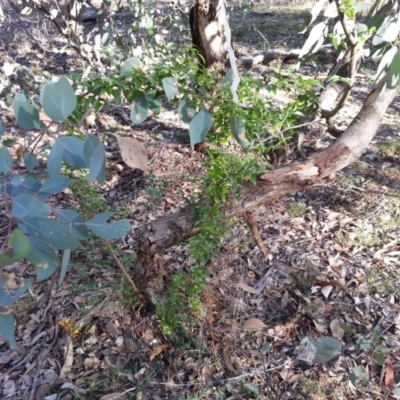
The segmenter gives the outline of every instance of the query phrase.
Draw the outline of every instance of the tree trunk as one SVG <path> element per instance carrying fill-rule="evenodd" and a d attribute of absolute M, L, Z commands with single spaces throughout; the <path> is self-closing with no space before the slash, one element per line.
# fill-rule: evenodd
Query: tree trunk
<path fill-rule="evenodd" d="M 220 74 L 223 76 L 229 67 L 227 52 L 225 28 L 222 14 L 223 0 L 197 0 L 196 4 L 190 9 L 190 26 L 193 44 L 198 50 L 201 57 L 201 63 L 207 68 L 216 67 Z"/>
<path fill-rule="evenodd" d="M 243 185 L 239 197 L 237 193 L 232 193 L 228 200 L 221 209 L 225 214 L 227 218 L 253 210 L 262 205 L 270 202 L 287 194 L 292 193 L 304 188 L 316 185 L 336 171 L 340 170 L 359 158 L 375 135 L 387 108 L 399 92 L 399 87 L 381 92 L 387 78 L 383 78 L 369 94 L 361 110 L 340 138 L 325 150 L 314 155 L 304 162 L 296 162 L 282 168 L 262 173 L 258 178 L 256 186 L 249 182 Z M 195 221 L 191 208 L 187 207 L 180 211 L 151 222 L 141 229 L 137 236 L 137 246 L 139 265 L 149 265 L 148 261 L 156 254 L 162 252 L 169 247 L 198 234 L 198 229 L 195 225 Z"/>

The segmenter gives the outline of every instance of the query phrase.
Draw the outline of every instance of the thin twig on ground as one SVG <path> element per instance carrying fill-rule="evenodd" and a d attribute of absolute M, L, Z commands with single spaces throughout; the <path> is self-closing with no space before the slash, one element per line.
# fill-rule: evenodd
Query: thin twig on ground
<path fill-rule="evenodd" d="M 112 247 L 111 243 L 107 240 L 105 240 L 106 245 L 115 261 L 120 269 L 121 269 L 124 275 L 128 281 L 131 286 L 133 290 L 138 296 L 142 301 L 145 297 L 140 293 L 136 285 L 132 279 L 127 272 L 121 260 L 120 260 Z"/>

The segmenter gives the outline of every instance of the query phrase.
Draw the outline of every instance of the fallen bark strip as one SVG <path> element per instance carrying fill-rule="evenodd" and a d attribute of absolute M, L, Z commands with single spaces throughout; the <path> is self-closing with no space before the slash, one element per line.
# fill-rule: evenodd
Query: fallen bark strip
<path fill-rule="evenodd" d="M 240 194 L 234 192 L 220 210 L 225 213 L 227 218 L 242 214 L 290 193 L 319 184 L 333 173 L 342 169 L 360 157 L 375 135 L 387 108 L 397 95 L 400 88 L 382 90 L 385 84 L 385 77 L 369 94 L 361 110 L 340 138 L 325 150 L 314 155 L 304 162 L 295 162 L 285 167 L 263 173 L 258 178 L 256 186 L 249 182 L 242 186 Z M 195 225 L 192 208 L 187 207 L 177 212 L 149 223 L 142 228 L 137 236 L 138 260 L 147 259 L 171 246 L 198 234 L 199 230 Z"/>
<path fill-rule="evenodd" d="M 301 49 L 293 49 L 288 51 L 282 50 L 276 50 L 257 53 L 245 56 L 239 56 L 236 64 L 240 67 L 249 67 L 269 62 L 277 59 L 281 59 L 285 61 L 298 58 L 301 52 Z M 321 54 L 326 55 L 334 53 L 334 48 L 330 45 L 323 46 L 316 52 L 313 54 Z"/>

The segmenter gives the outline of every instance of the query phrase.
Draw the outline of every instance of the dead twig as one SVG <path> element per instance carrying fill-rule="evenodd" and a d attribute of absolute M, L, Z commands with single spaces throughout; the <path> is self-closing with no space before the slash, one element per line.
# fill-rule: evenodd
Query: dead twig
<path fill-rule="evenodd" d="M 124 275 L 130 284 L 133 290 L 138 296 L 142 301 L 145 297 L 140 293 L 136 285 L 132 279 L 127 272 L 121 260 L 120 260 L 115 252 L 112 247 L 111 243 L 107 240 L 105 240 L 106 245 L 115 261 L 120 269 L 121 269 Z"/>
<path fill-rule="evenodd" d="M 244 214 L 247 223 L 253 236 L 265 259 L 269 258 L 268 257 L 268 253 L 266 248 L 262 240 L 258 229 L 255 223 L 253 216 L 252 216 L 251 212 L 247 212 Z"/>

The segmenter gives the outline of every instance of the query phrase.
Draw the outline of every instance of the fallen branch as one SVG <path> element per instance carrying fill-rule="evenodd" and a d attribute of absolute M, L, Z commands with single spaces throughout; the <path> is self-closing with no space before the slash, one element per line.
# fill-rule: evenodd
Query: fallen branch
<path fill-rule="evenodd" d="M 330 147 L 302 162 L 296 162 L 282 168 L 260 174 L 255 185 L 249 182 L 245 183 L 242 187 L 240 193 L 232 193 L 228 200 L 221 208 L 227 218 L 239 215 L 256 209 L 261 206 L 290 193 L 320 184 L 327 178 L 359 158 L 375 135 L 387 108 L 397 95 L 400 88 L 382 90 L 386 81 L 386 76 L 375 87 L 370 93 L 359 113 L 342 135 Z M 146 264 L 145 260 L 173 245 L 183 241 L 197 234 L 200 230 L 196 227 L 192 207 L 187 207 L 177 212 L 150 222 L 138 232 L 137 237 L 138 264 Z"/>
<path fill-rule="evenodd" d="M 277 50 L 269 51 L 243 56 L 239 56 L 237 62 L 238 66 L 247 67 L 251 67 L 255 65 L 263 64 L 277 59 L 281 59 L 284 61 L 290 60 L 298 58 L 301 52 L 301 49 L 293 49 L 288 51 L 282 50 Z M 327 45 L 321 47 L 315 54 L 329 55 L 334 53 L 334 49 L 331 45 Z"/>

